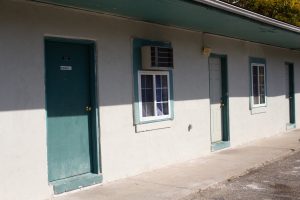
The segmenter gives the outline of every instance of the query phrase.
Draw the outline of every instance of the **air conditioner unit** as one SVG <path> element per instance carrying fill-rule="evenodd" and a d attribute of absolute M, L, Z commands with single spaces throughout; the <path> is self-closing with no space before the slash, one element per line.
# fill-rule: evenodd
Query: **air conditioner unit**
<path fill-rule="evenodd" d="M 173 63 L 173 49 L 170 47 L 149 46 L 143 46 L 142 49 L 142 68 L 148 70 L 169 70 L 174 68 Z"/>

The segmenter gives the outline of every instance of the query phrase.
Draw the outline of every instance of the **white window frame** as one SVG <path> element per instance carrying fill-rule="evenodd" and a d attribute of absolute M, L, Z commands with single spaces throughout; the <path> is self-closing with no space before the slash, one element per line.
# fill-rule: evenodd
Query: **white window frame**
<path fill-rule="evenodd" d="M 266 107 L 267 105 L 267 101 L 266 86 L 267 86 L 266 83 L 266 65 L 261 63 L 251 63 L 251 91 L 252 91 L 251 96 L 251 105 L 253 108 L 262 107 Z M 265 103 L 254 104 L 254 98 L 253 77 L 253 68 L 254 66 L 261 67 L 265 68 L 264 69 L 264 91 Z M 258 80 L 259 82 L 259 78 L 258 76 Z M 260 94 L 260 90 L 258 93 Z M 260 102 L 260 97 L 259 100 Z"/>
<path fill-rule="evenodd" d="M 140 71 L 142 70 L 138 71 L 138 81 L 139 109 L 139 116 L 140 122 L 157 121 L 161 120 L 170 119 L 172 110 L 171 109 L 170 90 L 170 72 L 166 71 Z M 141 76 L 144 75 L 151 75 L 153 76 L 153 80 L 154 100 L 154 112 L 155 116 L 143 117 L 142 102 L 141 83 Z M 155 75 L 167 75 L 168 89 L 168 105 L 169 113 L 168 115 L 164 115 L 158 116 L 157 114 L 157 110 L 156 91 L 156 86 Z"/>

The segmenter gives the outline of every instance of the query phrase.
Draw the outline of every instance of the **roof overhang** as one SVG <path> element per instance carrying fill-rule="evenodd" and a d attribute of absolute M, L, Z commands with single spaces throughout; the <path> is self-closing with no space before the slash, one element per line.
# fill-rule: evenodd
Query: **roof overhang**
<path fill-rule="evenodd" d="M 300 28 L 236 7 L 216 0 L 32 0 L 32 1 L 52 4 L 67 7 L 95 12 L 103 13 L 159 24 L 171 26 L 214 34 L 263 44 L 275 46 L 300 51 Z"/>

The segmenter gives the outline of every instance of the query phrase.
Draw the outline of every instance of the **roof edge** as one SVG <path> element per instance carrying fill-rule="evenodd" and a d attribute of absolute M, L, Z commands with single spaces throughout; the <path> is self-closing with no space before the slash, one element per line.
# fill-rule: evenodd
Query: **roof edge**
<path fill-rule="evenodd" d="M 296 26 L 268 17 L 265 16 L 242 8 L 241 8 L 219 0 L 190 0 L 199 3 L 205 4 L 219 9 L 223 10 L 239 15 L 258 21 L 277 27 L 294 32 L 300 34 L 300 28 Z"/>

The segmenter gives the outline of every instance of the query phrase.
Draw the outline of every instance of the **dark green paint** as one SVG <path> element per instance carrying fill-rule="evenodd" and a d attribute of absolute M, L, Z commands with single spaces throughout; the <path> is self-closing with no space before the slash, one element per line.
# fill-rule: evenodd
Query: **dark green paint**
<path fill-rule="evenodd" d="M 229 125 L 229 108 L 228 83 L 228 77 L 227 60 L 227 56 L 221 56 L 221 65 L 222 83 L 222 101 L 224 105 L 222 108 L 222 131 L 223 141 L 228 141 L 230 140 Z"/>
<path fill-rule="evenodd" d="M 294 81 L 294 65 L 291 63 L 289 63 L 288 66 L 289 82 L 289 106 L 290 120 L 290 124 L 295 124 L 295 98 Z"/>
<path fill-rule="evenodd" d="M 265 64 L 266 66 L 266 59 L 264 58 L 253 57 L 249 57 L 250 66 L 251 64 L 252 63 Z"/>
<path fill-rule="evenodd" d="M 243 17 L 232 13 L 190 0 L 122 0 L 67 0 L 35 0 L 37 1 L 44 2 L 96 12 L 105 13 L 109 13 L 120 16 L 132 18 L 138 20 L 183 28 L 187 29 L 215 34 L 254 42 L 292 49 L 296 49 L 300 50 L 300 34 L 256 21 L 249 18 Z"/>
<path fill-rule="evenodd" d="M 153 123 L 153 122 L 169 120 L 170 119 L 156 120 L 144 122 L 141 122 L 139 116 L 139 100 L 138 79 L 138 71 L 143 69 L 142 68 L 142 64 L 141 47 L 149 45 L 165 47 L 171 47 L 171 44 L 168 42 L 155 41 L 137 38 L 133 38 L 133 75 L 134 101 L 134 122 L 135 124 L 148 123 Z M 171 115 L 171 119 L 175 118 L 174 117 L 174 103 L 173 82 L 173 71 L 169 69 L 170 92 L 170 99 Z"/>
<path fill-rule="evenodd" d="M 230 141 L 230 137 L 229 118 L 229 99 L 228 78 L 228 74 L 227 59 L 227 55 L 211 54 L 211 57 L 215 57 L 220 58 L 221 62 L 221 77 L 222 83 L 221 81 L 222 89 L 221 100 L 224 105 L 221 110 L 222 128 L 222 140 L 223 142 Z"/>
<path fill-rule="evenodd" d="M 47 135 L 48 157 L 48 178 L 50 182 L 62 180 L 84 174 L 95 173 L 99 172 L 98 157 L 97 116 L 95 93 L 95 80 L 96 80 L 94 67 L 94 48 L 91 43 L 74 40 L 70 40 L 51 38 L 46 38 L 45 43 L 46 69 L 46 96 L 47 118 Z M 72 70 L 61 70 L 60 66 L 72 66 Z M 91 113 L 85 110 L 86 106 L 92 106 Z"/>
<path fill-rule="evenodd" d="M 90 47 L 91 51 L 90 56 L 90 63 L 91 67 L 90 74 L 90 82 L 91 104 L 92 108 L 91 113 L 91 149 L 92 155 L 91 153 L 92 163 L 91 161 L 92 173 L 93 173 L 97 174 L 102 172 L 101 163 L 100 165 L 101 159 L 101 150 L 99 142 L 100 141 L 100 137 L 99 132 L 100 134 L 99 113 L 99 109 L 98 101 L 99 103 L 98 95 L 97 90 L 98 92 L 98 82 L 97 78 L 96 55 L 95 57 L 96 48 L 94 42 L 89 43 L 87 43 L 91 41 L 86 41 L 86 42 Z"/>
<path fill-rule="evenodd" d="M 82 188 L 83 187 L 84 187 L 101 183 L 103 179 L 101 175 L 99 175 L 88 173 L 89 174 L 85 174 L 73 177 L 66 179 L 55 181 L 54 180 L 51 184 L 53 185 L 54 194 L 59 194 L 70 191 Z"/>
<path fill-rule="evenodd" d="M 48 41 L 67 43 L 81 44 L 88 45 L 90 48 L 90 64 L 91 68 L 90 73 L 90 87 L 91 103 L 92 107 L 91 114 L 91 131 L 92 129 L 91 140 L 92 160 L 91 165 L 92 163 L 92 172 L 95 173 L 100 173 L 102 172 L 101 165 L 101 150 L 99 140 L 100 142 L 100 134 L 99 115 L 98 92 L 97 94 L 98 88 L 97 72 L 96 61 L 96 48 L 95 43 L 94 41 L 79 39 L 62 38 L 52 37 L 46 37 L 45 39 Z"/>

